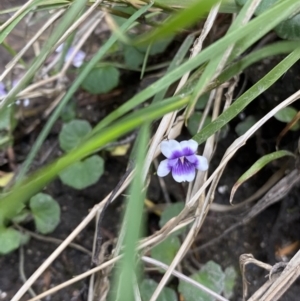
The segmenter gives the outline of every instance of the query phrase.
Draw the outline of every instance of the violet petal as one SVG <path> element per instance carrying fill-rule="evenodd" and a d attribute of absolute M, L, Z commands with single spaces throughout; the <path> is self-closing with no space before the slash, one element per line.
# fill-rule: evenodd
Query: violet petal
<path fill-rule="evenodd" d="M 170 169 L 168 162 L 169 164 L 168 160 L 169 161 L 168 159 L 161 161 L 158 167 L 157 171 L 157 175 L 161 177 L 163 177 L 167 175 L 171 171 L 171 167 Z"/>
<path fill-rule="evenodd" d="M 184 160 L 183 164 L 181 160 L 178 160 L 178 164 L 172 168 L 172 175 L 175 181 L 180 182 L 186 181 L 191 182 L 195 177 L 195 167 L 189 161 L 185 160 Z"/>
<path fill-rule="evenodd" d="M 181 147 L 179 143 L 175 140 L 170 140 L 166 141 L 162 141 L 160 147 L 161 147 L 161 151 L 165 157 L 170 158 L 171 158 L 172 154 L 177 151 L 181 152 Z"/>
<path fill-rule="evenodd" d="M 198 163 L 196 166 L 197 169 L 201 171 L 205 171 L 207 170 L 209 166 L 208 164 L 208 160 L 203 156 L 201 156 L 197 155 Z"/>

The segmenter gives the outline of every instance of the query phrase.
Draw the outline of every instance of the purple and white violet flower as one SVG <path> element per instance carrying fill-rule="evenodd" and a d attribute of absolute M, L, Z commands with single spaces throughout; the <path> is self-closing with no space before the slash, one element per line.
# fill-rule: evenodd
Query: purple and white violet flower
<path fill-rule="evenodd" d="M 208 168 L 208 163 L 207 159 L 203 156 L 196 155 L 198 144 L 196 141 L 191 139 L 191 140 L 179 142 L 174 140 L 163 141 L 160 146 L 163 154 L 167 159 L 163 160 L 159 165 L 157 171 L 157 176 L 163 177 L 167 175 L 171 172 L 173 177 L 176 182 L 183 182 L 185 181 L 190 182 L 194 180 L 196 173 L 196 169 L 203 171 L 206 171 Z"/>
<path fill-rule="evenodd" d="M 77 68 L 81 67 L 81 66 L 83 63 L 86 56 L 86 53 L 80 50 L 79 50 L 74 57 L 72 61 L 72 65 Z M 71 46 L 68 50 L 65 57 L 65 61 L 68 61 L 71 56 L 74 52 L 75 48 Z M 63 49 L 63 44 L 59 45 L 56 50 L 57 53 L 61 53 Z"/>

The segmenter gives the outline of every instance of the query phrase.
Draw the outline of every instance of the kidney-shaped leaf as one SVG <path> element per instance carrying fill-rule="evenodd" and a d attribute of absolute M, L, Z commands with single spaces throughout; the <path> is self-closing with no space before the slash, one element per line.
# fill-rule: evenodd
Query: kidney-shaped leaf
<path fill-rule="evenodd" d="M 62 149 L 67 152 L 73 149 L 79 145 L 83 137 L 84 137 L 92 130 L 91 126 L 87 121 L 83 120 L 80 120 L 76 119 L 78 120 L 73 120 L 63 125 L 62 129 L 59 135 L 59 141 L 61 149 Z"/>
<path fill-rule="evenodd" d="M 60 173 L 59 177 L 63 183 L 67 185 L 76 189 L 83 189 L 91 185 L 95 184 L 103 173 L 104 169 L 104 162 L 102 158 L 97 155 L 93 155 L 95 156 L 90 157 L 83 161 L 77 162 L 73 164 Z"/>
<path fill-rule="evenodd" d="M 147 301 L 151 299 L 151 297 L 158 285 L 154 280 L 150 279 L 144 279 L 141 284 L 140 288 L 141 298 L 142 296 L 142 301 Z M 170 288 L 166 287 L 165 286 L 162 290 L 162 291 L 156 300 L 159 301 L 173 301 L 177 300 L 176 294 L 174 290 Z"/>
<path fill-rule="evenodd" d="M 256 122 L 256 118 L 253 116 L 249 116 L 239 123 L 237 125 L 235 128 L 236 133 L 240 136 L 241 136 L 247 132 Z"/>
<path fill-rule="evenodd" d="M 204 286 L 219 294 L 223 291 L 224 287 L 224 281 L 225 275 L 222 270 L 220 266 L 216 263 L 212 261 L 209 261 L 202 267 L 200 271 L 192 275 L 191 278 L 200 283 Z M 184 300 L 193 301 L 212 301 L 216 299 L 205 292 L 200 290 L 194 286 L 180 279 L 179 292 L 184 296 Z"/>
<path fill-rule="evenodd" d="M 111 90 L 117 86 L 119 82 L 119 71 L 115 67 L 109 66 L 101 66 L 103 67 L 94 68 L 88 75 L 85 79 L 82 84 L 82 86 L 84 89 L 92 94 L 100 94 L 109 92 Z"/>
<path fill-rule="evenodd" d="M 29 204 L 35 222 L 36 228 L 40 233 L 45 234 L 51 233 L 55 229 L 58 224 L 60 220 L 60 206 L 50 195 L 42 193 L 38 193 L 38 194 L 31 198 Z"/>
<path fill-rule="evenodd" d="M 171 263 L 178 251 L 180 247 L 180 242 L 178 237 L 176 236 L 172 236 L 171 234 L 171 236 L 167 238 L 159 244 L 153 248 L 152 248 L 151 252 L 151 256 L 155 259 L 156 259 L 168 265 L 171 264 Z"/>
<path fill-rule="evenodd" d="M 184 208 L 184 202 L 176 202 L 178 203 L 173 203 L 167 206 L 163 212 L 162 213 L 160 218 L 159 225 L 161 228 L 172 218 L 178 215 Z"/>
<path fill-rule="evenodd" d="M 287 123 L 291 122 L 297 114 L 298 111 L 294 108 L 291 106 L 289 106 L 284 108 L 275 114 L 274 117 L 278 120 L 282 122 Z M 296 123 L 291 129 L 292 130 L 296 130 L 300 128 L 299 123 Z"/>
<path fill-rule="evenodd" d="M 224 292 L 224 296 L 229 299 L 230 298 L 233 296 L 233 291 L 235 284 L 237 276 L 237 272 L 235 270 L 232 266 L 230 266 L 225 269 Z"/>
<path fill-rule="evenodd" d="M 22 240 L 21 233 L 14 229 L 10 228 L 2 228 L 1 226 L 0 231 L 0 254 L 3 255 L 7 254 L 16 249 L 20 246 Z"/>
<path fill-rule="evenodd" d="M 236 191 L 239 187 L 242 184 L 251 177 L 258 172 L 267 164 L 272 161 L 280 158 L 286 156 L 294 156 L 294 154 L 288 151 L 282 150 L 281 151 L 277 151 L 269 154 L 262 157 L 253 164 L 238 180 L 234 185 L 231 191 L 230 200 L 230 204 L 236 192 Z"/>
<path fill-rule="evenodd" d="M 290 40 L 300 40 L 300 14 L 298 14 L 293 17 L 282 22 L 275 28 L 275 31 L 280 38 Z"/>
<path fill-rule="evenodd" d="M 198 132 L 198 128 L 203 114 L 200 112 L 194 112 L 188 120 L 188 129 L 189 131 L 192 136 L 196 135 Z M 211 117 L 209 116 L 208 115 L 204 122 L 204 126 L 208 125 L 211 121 Z"/>

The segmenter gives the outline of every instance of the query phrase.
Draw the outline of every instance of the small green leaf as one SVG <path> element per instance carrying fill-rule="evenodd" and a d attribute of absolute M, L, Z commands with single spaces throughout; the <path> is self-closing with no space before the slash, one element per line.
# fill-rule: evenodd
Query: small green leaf
<path fill-rule="evenodd" d="M 10 105 L 12 106 L 6 106 L 0 110 L 0 149 L 7 147 L 11 142 L 13 138 L 12 133 L 17 124 L 16 118 L 15 118 L 14 114 L 15 112 L 14 105 Z"/>
<path fill-rule="evenodd" d="M 147 301 L 151 299 L 151 297 L 158 285 L 154 280 L 150 279 L 144 279 L 141 284 L 140 287 L 140 294 L 141 292 L 142 301 Z M 175 292 L 173 289 L 166 287 L 164 287 L 156 300 L 159 301 L 173 301 L 177 300 L 177 297 Z"/>
<path fill-rule="evenodd" d="M 137 50 L 135 47 L 129 46 L 125 45 L 127 46 L 124 46 L 124 54 L 125 64 L 129 67 L 133 68 L 134 69 L 139 68 L 142 63 L 144 59 L 144 54 Z"/>
<path fill-rule="evenodd" d="M 159 40 L 150 45 L 151 49 L 150 47 L 149 55 L 155 55 L 161 53 L 163 53 L 171 42 L 172 42 L 173 38 L 173 36 L 169 36 L 161 40 Z M 145 54 L 149 45 L 145 45 L 141 46 L 138 46 L 137 49 L 141 52 Z"/>
<path fill-rule="evenodd" d="M 119 70 L 112 66 L 101 66 L 103 67 L 94 68 L 87 76 L 84 80 L 82 84 L 82 86 L 84 89 L 92 94 L 101 94 L 106 93 L 110 91 L 118 85 L 119 81 Z"/>
<path fill-rule="evenodd" d="M 2 228 L 1 226 L 0 231 L 0 254 L 3 255 L 7 254 L 18 248 L 21 244 L 22 240 L 22 234 L 18 231 L 12 228 Z"/>
<path fill-rule="evenodd" d="M 225 275 L 222 270 L 220 266 L 216 263 L 212 261 L 209 261 L 202 267 L 200 271 L 192 275 L 191 278 L 200 283 L 206 287 L 219 294 L 223 291 L 224 287 L 224 281 Z M 190 301 L 213 301 L 216 299 L 205 292 L 202 291 L 190 284 L 180 279 L 179 287 L 178 288 L 179 292 L 183 295 L 185 300 Z"/>
<path fill-rule="evenodd" d="M 42 193 L 38 193 L 38 194 L 31 198 L 29 204 L 35 223 L 36 228 L 40 233 L 45 234 L 51 233 L 56 227 L 59 223 L 60 219 L 60 206 L 50 195 Z"/>
<path fill-rule="evenodd" d="M 31 218 L 31 214 L 29 210 L 25 209 L 24 209 L 16 215 L 12 220 L 14 223 L 19 223 L 17 224 L 30 220 Z"/>
<path fill-rule="evenodd" d="M 160 218 L 159 225 L 161 228 L 172 218 L 178 215 L 184 208 L 184 202 L 176 202 L 178 203 L 173 203 L 167 206 L 163 212 L 162 213 Z"/>
<path fill-rule="evenodd" d="M 62 110 L 61 114 L 60 112 L 61 119 L 65 122 L 69 122 L 74 119 L 75 119 L 76 115 L 76 103 L 74 101 L 70 101 Z"/>
<path fill-rule="evenodd" d="M 196 110 L 200 110 L 204 109 L 209 99 L 210 95 L 210 93 L 206 93 L 202 95 L 201 95 L 198 100 L 195 107 Z"/>
<path fill-rule="evenodd" d="M 197 134 L 198 132 L 198 128 L 203 115 L 201 112 L 194 112 L 191 116 L 188 121 L 188 129 L 191 135 L 193 136 Z M 211 117 L 209 116 L 208 115 L 204 123 L 203 127 L 211 123 Z"/>
<path fill-rule="evenodd" d="M 59 141 L 61 149 L 62 149 L 67 152 L 73 149 L 79 145 L 81 141 L 92 129 L 90 125 L 87 121 L 83 120 L 73 120 L 68 123 L 64 124 L 61 131 L 59 135 Z"/>
<path fill-rule="evenodd" d="M 291 106 L 289 106 L 284 108 L 275 114 L 274 117 L 278 120 L 285 123 L 288 123 L 293 120 L 293 119 L 296 115 L 297 114 L 297 110 Z M 299 121 L 298 123 L 294 125 L 291 129 L 292 130 L 297 130 L 300 128 Z"/>
<path fill-rule="evenodd" d="M 231 191 L 230 200 L 230 204 L 236 192 L 236 191 L 239 187 L 241 185 L 247 180 L 262 169 L 262 168 L 270 162 L 285 156 L 294 156 L 294 154 L 288 151 L 282 150 L 281 151 L 277 151 L 269 154 L 262 157 L 253 164 L 238 180 L 234 185 Z"/>
<path fill-rule="evenodd" d="M 249 130 L 256 122 L 256 118 L 253 116 L 248 116 L 235 127 L 235 132 L 240 136 L 241 136 Z"/>
<path fill-rule="evenodd" d="M 156 259 L 168 265 L 171 264 L 171 263 L 178 251 L 180 247 L 180 241 L 178 237 L 173 235 L 171 235 L 163 241 L 158 245 L 151 249 L 151 256 Z"/>
<path fill-rule="evenodd" d="M 94 184 L 98 181 L 104 170 L 104 162 L 102 158 L 97 155 L 93 155 L 95 156 L 90 157 L 83 161 L 77 162 L 73 164 L 60 173 L 59 177 L 63 183 L 67 185 L 76 189 L 83 189 Z"/>
<path fill-rule="evenodd" d="M 232 297 L 233 295 L 233 290 L 235 285 L 236 277 L 237 279 L 237 274 L 235 270 L 232 266 L 230 266 L 225 269 L 224 292 L 224 296 L 228 299 Z"/>
<path fill-rule="evenodd" d="M 293 17 L 282 22 L 275 28 L 275 31 L 279 37 L 283 39 L 299 41 L 300 39 L 300 14 L 298 14 Z"/>

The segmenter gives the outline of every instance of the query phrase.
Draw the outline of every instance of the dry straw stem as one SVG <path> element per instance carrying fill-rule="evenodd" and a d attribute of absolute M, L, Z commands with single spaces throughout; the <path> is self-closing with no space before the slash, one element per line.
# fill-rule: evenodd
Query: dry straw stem
<path fill-rule="evenodd" d="M 271 270 L 272 266 L 270 265 L 255 259 L 252 254 L 242 254 L 239 259 L 240 268 L 242 276 L 243 282 L 243 299 L 244 301 L 248 293 L 248 283 L 246 277 L 246 266 L 249 264 L 254 264 L 269 271 Z"/>
<path fill-rule="evenodd" d="M 259 300 L 262 301 L 274 301 L 278 300 L 300 275 L 300 249 L 295 255 L 289 262 L 284 270 L 281 274 L 274 282 L 269 288 L 266 292 Z"/>
<path fill-rule="evenodd" d="M 0 32 L 1 32 L 8 26 L 19 16 L 29 7 L 37 0 L 30 0 L 28 1 L 21 7 L 20 8 L 20 9 L 16 11 L 14 15 L 10 18 L 3 24 L 2 25 L 1 27 L 0 25 Z"/>
<path fill-rule="evenodd" d="M 27 51 L 39 38 L 64 12 L 64 10 L 60 10 L 54 14 L 38 31 L 26 44 L 14 58 L 6 65 L 6 69 L 5 70 L 0 76 L 0 81 L 4 81 L 3 80 L 7 75 L 15 66 L 22 57 Z"/>

